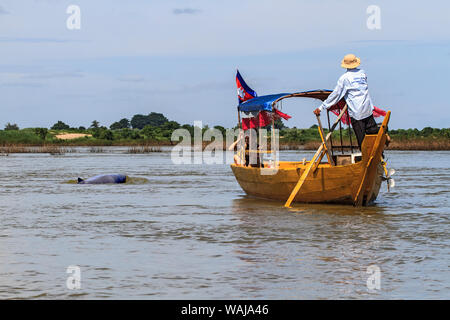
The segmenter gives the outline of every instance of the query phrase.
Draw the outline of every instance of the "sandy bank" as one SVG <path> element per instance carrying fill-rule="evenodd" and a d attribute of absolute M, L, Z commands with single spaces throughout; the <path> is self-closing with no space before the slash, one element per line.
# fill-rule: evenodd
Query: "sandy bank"
<path fill-rule="evenodd" d="M 62 133 L 64 134 L 59 134 L 55 136 L 57 138 L 63 140 L 69 140 L 73 139 L 82 138 L 87 136 L 89 137 L 93 136 L 91 134 L 73 133 Z"/>

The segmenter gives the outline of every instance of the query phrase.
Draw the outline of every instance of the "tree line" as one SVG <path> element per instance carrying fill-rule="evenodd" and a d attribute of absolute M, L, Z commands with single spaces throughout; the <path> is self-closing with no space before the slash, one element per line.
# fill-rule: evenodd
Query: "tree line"
<path fill-rule="evenodd" d="M 101 125 L 99 121 L 93 120 L 89 127 L 80 126 L 76 128 L 71 126 L 60 120 L 55 123 L 50 129 L 44 128 L 31 128 L 20 130 L 22 137 L 20 139 L 15 135 L 4 135 L 0 142 L 7 140 L 18 139 L 23 142 L 34 140 L 36 136 L 45 141 L 54 140 L 53 136 L 55 132 L 82 133 L 89 134 L 97 139 L 113 141 L 114 140 L 146 140 L 166 142 L 170 142 L 171 136 L 174 130 L 181 128 L 188 130 L 194 136 L 194 126 L 187 124 L 182 125 L 175 121 L 171 121 L 161 113 L 152 112 L 147 115 L 137 114 L 130 119 L 124 118 L 111 124 L 109 128 Z M 8 123 L 5 127 L 4 132 L 19 132 L 19 127 L 15 124 Z M 221 126 L 214 126 L 225 134 L 225 128 Z M 209 130 L 209 126 L 204 126 L 203 131 Z M 29 136 L 25 139 L 25 135 Z M 53 131 L 51 135 L 48 134 Z"/>
<path fill-rule="evenodd" d="M 194 126 L 187 124 L 182 125 L 175 121 L 171 121 L 161 113 L 152 112 L 147 115 L 137 114 L 130 119 L 124 118 L 112 123 L 109 128 L 100 125 L 99 121 L 93 120 L 91 124 L 88 128 L 81 126 L 77 128 L 72 127 L 60 120 L 55 123 L 50 129 L 44 128 L 31 128 L 20 130 L 21 134 L 28 134 L 39 138 L 44 141 L 50 139 L 49 131 L 64 131 L 90 134 L 95 138 L 105 140 L 138 140 L 143 139 L 155 141 L 169 142 L 173 131 L 179 128 L 183 128 L 188 130 L 194 136 Z M 425 138 L 450 139 L 450 128 L 437 129 L 437 128 L 426 127 L 421 130 L 416 129 L 401 129 L 389 130 L 389 134 L 393 137 L 402 140 L 414 138 Z M 307 129 L 289 128 L 279 119 L 275 122 L 276 128 L 280 129 L 280 137 L 287 142 L 293 142 L 304 143 L 310 141 L 318 140 L 317 128 L 316 124 Z M 17 124 L 6 123 L 4 132 L 10 132 L 19 131 Z M 214 126 L 224 134 L 226 130 L 223 126 Z M 348 130 L 343 130 L 344 138 L 347 134 Z M 202 131 L 209 129 L 206 125 Z M 8 139 L 5 135 L 4 139 Z M 13 135 L 9 135 L 10 139 Z"/>

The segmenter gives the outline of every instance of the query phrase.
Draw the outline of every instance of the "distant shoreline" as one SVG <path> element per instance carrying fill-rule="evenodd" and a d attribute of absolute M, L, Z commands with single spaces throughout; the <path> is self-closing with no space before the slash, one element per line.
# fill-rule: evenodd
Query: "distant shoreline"
<path fill-rule="evenodd" d="M 106 128 L 92 128 L 83 130 L 79 129 L 49 130 L 45 128 L 30 128 L 11 130 L 0 130 L 0 153 L 29 153 L 32 146 L 36 152 L 45 153 L 47 149 L 58 154 L 57 148 L 84 147 L 98 148 L 110 146 L 118 146 L 134 148 L 131 153 L 146 152 L 155 147 L 178 145 L 179 141 L 171 141 L 175 129 L 182 129 L 192 137 L 195 137 L 194 127 L 187 125 L 180 127 L 170 122 L 168 122 L 159 127 L 147 126 L 142 129 L 118 129 L 110 130 Z M 388 130 L 392 141 L 386 150 L 422 150 L 426 151 L 445 150 L 450 150 L 450 128 L 440 129 L 427 127 L 421 130 L 415 129 L 406 129 Z M 281 150 L 316 150 L 320 144 L 320 138 L 316 125 L 306 129 L 292 128 L 281 128 L 279 132 L 279 146 Z M 337 131 L 333 132 L 332 139 L 334 146 L 339 145 L 356 145 L 356 139 L 353 133 L 347 130 L 342 130 L 342 138 Z M 224 143 L 223 150 L 227 149 L 226 141 L 227 129 L 216 125 L 216 133 L 221 132 Z M 208 128 L 204 127 L 201 131 L 203 135 Z M 204 141 L 203 148 L 211 142 Z M 270 137 L 267 142 L 270 146 Z"/>
<path fill-rule="evenodd" d="M 190 139 L 188 143 L 193 143 L 194 137 L 203 136 L 208 130 L 213 129 L 209 135 L 213 140 L 222 135 L 223 149 L 227 149 L 226 137 L 231 133 L 235 140 L 237 136 L 236 130 L 238 126 L 228 129 L 219 125 L 211 127 L 205 125 L 200 128 L 189 124 L 180 124 L 175 121 L 171 121 L 160 113 L 151 112 L 147 115 L 137 114 L 129 120 L 125 118 L 111 124 L 109 128 L 100 125 L 98 121 L 94 120 L 89 128 L 81 127 L 73 128 L 62 121 L 57 121 L 50 129 L 34 127 L 21 129 L 15 124 L 7 123 L 4 130 L 0 130 L 0 153 L 29 152 L 29 147 L 34 147 L 37 152 L 43 152 L 47 149 L 56 152 L 56 148 L 85 147 L 98 148 L 110 146 L 118 146 L 129 147 L 132 152 L 146 152 L 160 146 L 173 146 L 178 144 L 179 140 Z M 420 130 L 416 128 L 387 130 L 392 141 L 387 150 L 450 150 L 450 128 L 439 128 L 425 127 Z M 278 119 L 274 127 L 279 130 L 279 145 L 281 150 L 310 150 L 317 149 L 320 144 L 320 137 L 317 123 L 308 128 L 286 127 L 282 121 Z M 334 145 L 356 145 L 356 137 L 351 127 L 334 130 L 330 138 Z M 329 134 L 329 128 L 323 128 L 323 134 Z M 268 137 L 267 145 L 270 145 L 271 133 Z M 203 148 L 210 143 L 203 142 Z"/>
<path fill-rule="evenodd" d="M 6 143 L 0 144 L 0 154 L 17 153 L 53 153 L 57 154 L 69 152 L 70 148 L 81 147 L 89 147 L 93 150 L 91 152 L 99 153 L 103 152 L 102 147 L 129 147 L 129 153 L 137 153 L 160 152 L 159 147 L 167 147 L 174 146 L 178 143 L 172 143 L 165 141 L 153 141 L 149 140 L 143 141 L 138 140 L 128 141 L 113 141 L 97 139 L 75 139 L 71 140 L 60 140 L 48 141 L 40 143 Z M 450 150 L 450 139 L 409 139 L 397 141 L 394 139 L 385 150 L 424 151 L 446 151 Z M 320 141 L 309 141 L 304 143 L 294 142 L 286 142 L 280 141 L 279 150 L 315 150 L 320 146 Z M 203 147 L 207 146 L 210 142 L 204 142 Z M 224 144 L 223 150 L 228 150 Z"/>

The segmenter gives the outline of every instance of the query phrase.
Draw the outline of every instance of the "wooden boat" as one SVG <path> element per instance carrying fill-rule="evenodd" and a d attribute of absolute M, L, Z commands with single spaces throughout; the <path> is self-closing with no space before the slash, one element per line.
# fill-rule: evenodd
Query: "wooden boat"
<path fill-rule="evenodd" d="M 344 149 L 343 145 L 335 146 L 330 144 L 331 133 L 341 121 L 344 114 L 348 115 L 347 107 L 344 100 L 344 106 L 340 111 L 339 117 L 330 129 L 326 138 L 324 136 L 319 116 L 319 133 L 322 139 L 322 143 L 312 159 L 308 161 L 280 161 L 277 165 L 275 174 L 264 174 L 264 170 L 274 170 L 267 167 L 267 163 L 262 167 L 247 166 L 238 164 L 232 164 L 231 169 L 242 189 L 249 195 L 262 198 L 285 201 L 288 208 L 292 202 L 315 203 L 332 203 L 351 204 L 357 206 L 365 206 L 370 204 L 377 198 L 382 181 L 387 179 L 383 177 L 384 163 L 382 157 L 387 137 L 387 127 L 390 116 L 390 110 L 386 114 L 377 134 L 365 136 L 360 151 L 357 146 L 345 146 L 348 149 L 352 149 L 350 153 L 341 154 L 333 152 L 337 149 Z M 256 100 L 266 101 L 266 112 L 270 107 L 275 108 L 282 99 L 293 97 L 310 97 L 325 100 L 331 91 L 327 90 L 317 90 L 292 94 L 273 95 L 269 98 L 259 97 L 240 104 L 238 112 L 261 110 L 261 102 Z M 328 161 L 320 162 L 326 154 Z M 327 114 L 329 123 L 329 114 Z"/>

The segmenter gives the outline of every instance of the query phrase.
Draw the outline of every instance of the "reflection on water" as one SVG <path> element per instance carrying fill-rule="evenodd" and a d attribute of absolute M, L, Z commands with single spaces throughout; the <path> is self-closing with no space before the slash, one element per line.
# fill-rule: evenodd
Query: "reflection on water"
<path fill-rule="evenodd" d="M 450 298 L 448 217 L 449 209 L 449 152 L 389 152 L 390 165 L 396 169 L 396 188 L 388 194 L 384 184 L 375 206 L 360 208 L 339 205 L 295 204 L 292 209 L 284 209 L 283 203 L 252 198 L 243 193 L 227 165 L 199 165 L 177 166 L 170 163 L 170 152 L 126 155 L 120 148 L 106 148 L 108 152 L 95 154 L 82 151 L 57 157 L 43 154 L 14 154 L 2 158 L 0 200 L 2 205 L 0 231 L 0 298 L 63 298 L 226 299 L 233 298 L 310 299 Z M 76 185 L 69 183 L 79 176 L 87 177 L 109 172 L 122 172 L 131 177 L 129 183 L 117 185 Z M 78 265 L 81 269 L 81 290 L 69 290 L 66 286 L 68 265 Z M 381 289 L 372 291 L 367 288 L 367 266 L 376 265 L 381 269 Z M 299 159 L 298 152 L 284 152 L 282 156 L 288 160 Z"/>

